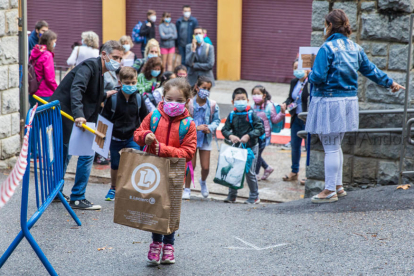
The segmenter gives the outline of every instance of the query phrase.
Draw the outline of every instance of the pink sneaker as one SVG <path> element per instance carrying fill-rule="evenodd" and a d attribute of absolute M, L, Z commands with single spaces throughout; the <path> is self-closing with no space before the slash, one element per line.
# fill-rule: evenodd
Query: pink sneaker
<path fill-rule="evenodd" d="M 267 166 L 269 167 L 265 170 L 263 175 L 261 179 L 264 180 L 265 180 L 269 177 L 272 172 L 273 174 L 274 169 L 270 166 Z"/>
<path fill-rule="evenodd" d="M 163 254 L 161 262 L 163 264 L 173 264 L 175 263 L 174 250 L 173 246 L 170 244 L 165 244 L 163 248 Z"/>
<path fill-rule="evenodd" d="M 160 264 L 160 256 L 162 247 L 162 243 L 156 242 L 154 242 L 150 244 L 150 249 L 148 253 L 147 262 L 151 264 Z"/>

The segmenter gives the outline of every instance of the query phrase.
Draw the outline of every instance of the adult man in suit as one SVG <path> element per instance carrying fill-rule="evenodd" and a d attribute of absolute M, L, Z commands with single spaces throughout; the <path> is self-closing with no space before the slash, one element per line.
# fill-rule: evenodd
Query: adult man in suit
<path fill-rule="evenodd" d="M 76 126 L 82 128 L 82 124 L 89 122 L 96 123 L 98 116 L 101 104 L 104 100 L 104 80 L 103 73 L 110 71 L 116 71 L 119 67 L 124 52 L 123 47 L 118 41 L 110 40 L 103 45 L 101 55 L 96 58 L 87 59 L 69 72 L 62 81 L 55 91 L 50 100 L 59 100 L 62 110 L 74 117 Z M 85 197 L 85 192 L 93 162 L 94 156 L 79 156 L 76 171 L 75 181 L 70 198 L 65 196 L 72 208 L 90 210 L 97 210 L 102 207 L 89 202 Z M 71 157 L 68 153 L 69 141 L 74 123 L 66 118 L 62 116 L 63 138 L 63 148 L 64 174 Z"/>
<path fill-rule="evenodd" d="M 204 42 L 204 36 L 202 27 L 199 26 L 194 29 L 194 38 L 192 43 L 186 46 L 186 63 L 188 67 L 188 80 L 191 86 L 195 85 L 199 76 L 205 76 L 211 79 L 213 86 L 215 85 L 213 71 L 212 71 L 215 61 L 214 50 L 214 46 Z"/>

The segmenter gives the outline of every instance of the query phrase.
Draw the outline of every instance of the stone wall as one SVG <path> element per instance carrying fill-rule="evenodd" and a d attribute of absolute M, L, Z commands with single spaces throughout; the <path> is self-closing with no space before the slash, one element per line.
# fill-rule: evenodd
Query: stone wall
<path fill-rule="evenodd" d="M 370 60 L 400 84 L 405 85 L 406 76 L 409 34 L 409 15 L 414 12 L 414 0 L 339 1 L 335 0 L 327 1 L 313 0 L 311 46 L 320 46 L 323 42 L 324 17 L 333 9 L 343 9 L 349 17 L 353 32 L 351 39 L 361 45 Z M 380 134 L 374 134 L 361 133 L 357 134 L 347 134 L 342 145 L 344 153 L 344 161 L 343 182 L 348 189 L 357 188 L 366 188 L 372 186 L 394 184 L 398 183 L 398 169 L 401 141 L 401 134 L 394 133 Z M 358 91 L 360 109 L 402 109 L 404 102 L 404 90 L 393 94 L 388 90 L 359 75 L 359 93 Z M 323 189 L 324 185 L 324 154 L 323 149 L 317 137 L 313 137 L 310 165 L 307 169 L 307 178 L 305 196 L 309 197 Z M 392 114 L 388 115 L 361 115 L 359 128 L 379 128 L 390 127 L 395 128 L 402 127 L 403 115 Z M 406 169 L 413 170 L 414 162 L 414 147 L 408 146 L 407 154 L 408 158 L 405 165 Z M 414 78 L 411 78 L 411 88 L 410 103 L 413 102 L 414 84 Z M 405 179 L 406 182 L 413 179 Z"/>
<path fill-rule="evenodd" d="M 19 46 L 18 31 L 18 0 L 0 0 L 0 104 L 0 169 L 10 167 L 15 161 L 15 156 L 20 150 L 20 133 L 19 94 L 19 79 L 18 50 Z"/>

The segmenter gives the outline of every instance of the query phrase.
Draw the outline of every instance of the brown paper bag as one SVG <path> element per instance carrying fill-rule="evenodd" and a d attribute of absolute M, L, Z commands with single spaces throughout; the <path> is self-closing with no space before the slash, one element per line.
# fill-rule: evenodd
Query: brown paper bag
<path fill-rule="evenodd" d="M 117 183 L 115 200 L 114 223 L 116 223 L 146 231 L 167 235 L 179 229 L 182 195 L 186 164 L 185 159 L 179 158 L 163 158 L 147 153 L 133 149 L 122 149 L 117 179 Z"/>

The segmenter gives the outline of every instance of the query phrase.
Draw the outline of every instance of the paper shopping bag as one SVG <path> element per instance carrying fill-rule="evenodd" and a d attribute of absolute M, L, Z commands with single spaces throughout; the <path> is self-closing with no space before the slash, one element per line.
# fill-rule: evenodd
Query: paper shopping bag
<path fill-rule="evenodd" d="M 184 181 L 186 164 L 185 159 L 177 158 L 163 158 L 133 149 L 122 149 L 118 173 L 115 201 L 114 222 L 120 224 L 146 231 L 167 235 L 179 229 L 182 195 L 182 188 Z"/>
<path fill-rule="evenodd" d="M 218 184 L 219 184 L 235 189 L 239 189 L 243 188 L 243 184 L 245 176 L 245 170 L 247 159 L 247 149 L 233 147 L 228 145 L 222 144 L 220 150 L 219 158 L 215 177 L 213 181 Z"/>

